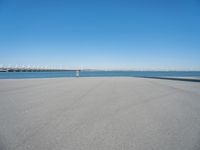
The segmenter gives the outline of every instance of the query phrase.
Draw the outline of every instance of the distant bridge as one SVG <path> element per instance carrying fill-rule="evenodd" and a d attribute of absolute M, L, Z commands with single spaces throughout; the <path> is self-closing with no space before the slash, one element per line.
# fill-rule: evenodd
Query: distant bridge
<path fill-rule="evenodd" d="M 54 72 L 69 71 L 79 71 L 79 72 L 82 70 L 78 69 L 58 69 L 44 68 L 37 68 L 23 67 L 0 67 L 0 72 Z"/>

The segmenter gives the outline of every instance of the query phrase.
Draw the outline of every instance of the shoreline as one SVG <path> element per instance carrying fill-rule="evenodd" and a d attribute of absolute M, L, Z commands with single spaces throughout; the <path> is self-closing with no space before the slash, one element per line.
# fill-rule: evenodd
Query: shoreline
<path fill-rule="evenodd" d="M 200 77 L 150 77 L 140 76 L 142 77 L 132 76 L 133 77 L 129 76 L 103 76 L 99 77 L 99 76 L 94 77 L 96 76 L 92 77 L 94 76 L 88 77 L 84 77 L 85 76 L 81 77 L 41 77 L 25 78 L 0 78 L 0 80 L 33 80 L 48 79 L 62 79 L 75 78 L 73 79 L 82 78 L 139 78 L 154 79 L 168 80 L 175 81 L 179 81 L 194 82 L 200 82 Z"/>
<path fill-rule="evenodd" d="M 142 78 L 157 79 L 167 80 L 171 80 L 174 81 L 172 80 L 177 81 L 181 81 L 196 82 L 200 82 L 200 77 L 139 77 Z"/>

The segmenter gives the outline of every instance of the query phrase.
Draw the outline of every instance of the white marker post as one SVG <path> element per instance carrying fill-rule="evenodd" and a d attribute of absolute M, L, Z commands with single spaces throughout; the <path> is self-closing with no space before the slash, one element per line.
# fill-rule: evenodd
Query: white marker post
<path fill-rule="evenodd" d="M 76 70 L 76 77 L 79 77 L 80 75 L 80 70 Z"/>

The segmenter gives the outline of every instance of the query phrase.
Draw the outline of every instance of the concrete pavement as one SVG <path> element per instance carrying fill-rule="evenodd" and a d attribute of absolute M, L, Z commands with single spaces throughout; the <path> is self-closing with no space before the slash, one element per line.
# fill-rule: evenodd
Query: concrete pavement
<path fill-rule="evenodd" d="M 109 78 L 104 77 L 100 78 L 68 78 L 44 79 L 0 80 L 0 150 L 200 150 L 200 83 L 194 82 L 175 81 L 156 79 L 151 79 L 124 77 L 115 77 Z"/>

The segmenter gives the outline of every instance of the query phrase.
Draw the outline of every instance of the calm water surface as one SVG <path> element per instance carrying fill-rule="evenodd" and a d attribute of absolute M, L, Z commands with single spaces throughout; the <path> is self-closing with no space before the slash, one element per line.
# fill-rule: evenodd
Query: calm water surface
<path fill-rule="evenodd" d="M 200 71 L 81 71 L 80 73 L 80 77 L 196 77 L 200 78 Z M 0 79 L 15 79 L 34 78 L 49 78 L 68 77 L 75 77 L 76 74 L 75 71 L 65 71 L 61 72 L 0 72 Z"/>

